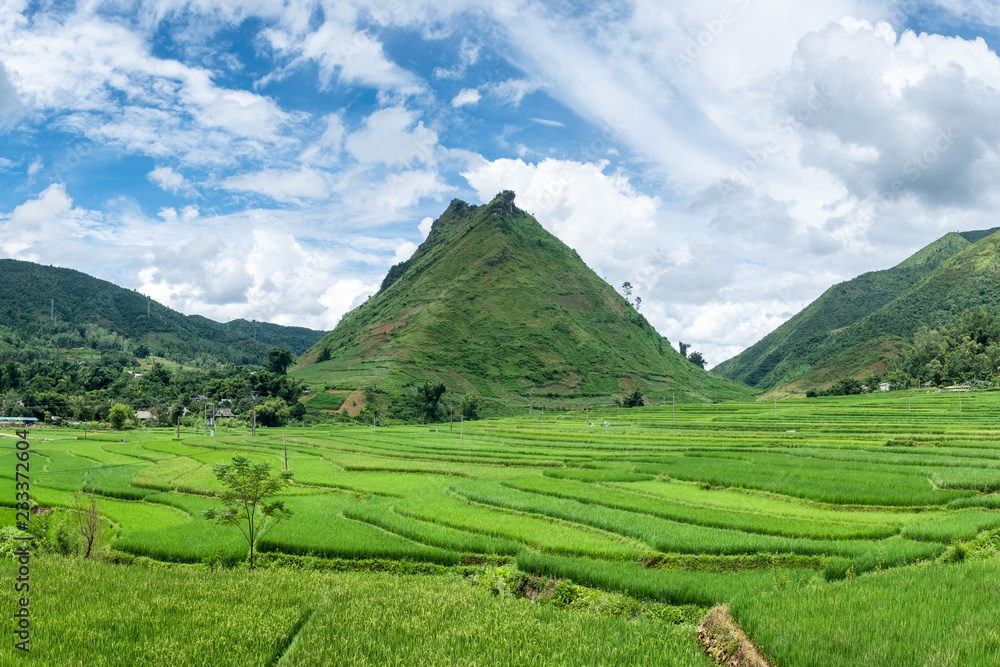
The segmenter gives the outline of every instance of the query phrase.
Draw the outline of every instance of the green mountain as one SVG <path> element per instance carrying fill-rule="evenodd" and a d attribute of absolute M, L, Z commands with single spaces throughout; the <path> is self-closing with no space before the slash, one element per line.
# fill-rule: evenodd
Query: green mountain
<path fill-rule="evenodd" d="M 136 349 L 145 346 L 150 354 L 183 363 L 196 360 L 240 364 L 256 364 L 264 361 L 271 347 L 287 348 L 300 355 L 324 334 L 320 331 L 242 320 L 222 324 L 204 317 L 183 315 L 138 293 L 74 270 L 9 259 L 0 259 L 0 358 L 23 357 L 25 348 L 49 348 Z"/>
<path fill-rule="evenodd" d="M 935 328 L 953 321 L 964 311 L 977 306 L 995 309 L 1000 305 L 1000 257 L 997 253 L 998 228 L 986 230 L 947 234 L 891 269 L 867 273 L 833 286 L 811 304 L 750 348 L 713 368 L 713 372 L 764 390 L 784 387 L 791 393 L 800 393 L 809 388 L 824 388 L 845 377 L 857 377 L 869 370 L 878 372 L 884 368 L 886 359 L 895 355 L 902 346 L 912 342 L 914 334 L 922 326 Z"/>
<path fill-rule="evenodd" d="M 441 383 L 457 394 L 477 393 L 501 407 L 541 401 L 559 405 L 597 404 L 638 390 L 652 400 L 705 401 L 748 398 L 753 393 L 745 386 L 714 376 L 684 359 L 631 304 L 583 263 L 578 254 L 544 229 L 533 217 L 513 205 L 514 193 L 505 190 L 486 206 L 475 206 L 456 199 L 434 223 L 427 238 L 410 259 L 391 268 L 376 295 L 344 317 L 337 327 L 305 355 L 294 373 L 306 381 L 336 389 L 358 389 L 374 385 L 391 393 L 404 394 L 425 383 Z"/>

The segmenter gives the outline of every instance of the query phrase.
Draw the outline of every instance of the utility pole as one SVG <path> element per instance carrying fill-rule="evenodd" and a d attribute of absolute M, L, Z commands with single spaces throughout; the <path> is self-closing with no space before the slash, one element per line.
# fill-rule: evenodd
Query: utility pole
<path fill-rule="evenodd" d="M 252 392 L 252 424 L 251 437 L 255 437 L 256 431 L 256 392 Z"/>
<path fill-rule="evenodd" d="M 464 420 L 464 414 L 460 416 L 460 442 L 464 442 L 464 434 L 463 430 Z"/>
<path fill-rule="evenodd" d="M 531 415 L 533 410 L 533 387 L 530 388 L 529 399 L 529 415 Z"/>
<path fill-rule="evenodd" d="M 911 387 L 908 383 L 908 414 L 911 410 Z"/>
<path fill-rule="evenodd" d="M 962 392 L 960 389 L 958 393 L 959 395 L 959 411 L 961 414 L 962 410 L 962 400 L 961 402 L 962 397 L 962 395 L 961 397 Z"/>
<path fill-rule="evenodd" d="M 672 392 L 672 422 L 676 422 L 676 413 L 675 398 L 675 394 L 676 393 Z"/>
<path fill-rule="evenodd" d="M 777 418 L 776 401 L 776 395 L 773 400 L 774 400 L 774 417 Z"/>
<path fill-rule="evenodd" d="M 454 405 L 450 405 L 450 426 L 449 430 L 452 431 L 453 427 Z"/>
<path fill-rule="evenodd" d="M 373 411 L 373 436 L 376 432 L 376 414 L 374 410 Z"/>
<path fill-rule="evenodd" d="M 283 435 L 284 457 L 284 461 L 285 471 L 287 472 L 288 468 L 287 451 L 287 442 L 286 437 L 287 436 Z"/>
<path fill-rule="evenodd" d="M 177 425 L 176 423 L 177 429 L 177 438 L 180 439 L 180 419 L 178 416 Z"/>
<path fill-rule="evenodd" d="M 542 406 L 541 411 L 541 424 L 544 425 L 544 406 Z"/>

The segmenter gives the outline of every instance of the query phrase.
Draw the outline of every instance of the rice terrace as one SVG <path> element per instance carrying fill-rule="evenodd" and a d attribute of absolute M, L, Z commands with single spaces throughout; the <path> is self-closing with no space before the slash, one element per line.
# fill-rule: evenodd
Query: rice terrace
<path fill-rule="evenodd" d="M 585 664 L 704 665 L 735 659 L 751 665 L 735 633 L 743 632 L 771 665 L 994 665 L 1000 655 L 1000 632 L 986 614 L 1000 594 L 1000 450 L 1000 392 L 953 394 L 920 390 L 767 402 L 591 409 L 449 424 L 377 426 L 341 425 L 217 431 L 214 436 L 163 427 L 117 432 L 38 427 L 29 430 L 31 499 L 49 510 L 32 521 L 48 522 L 46 539 L 61 540 L 82 491 L 96 498 L 102 523 L 102 560 L 37 554 L 31 564 L 31 654 L 19 657 L 9 640 L 2 646 L 4 664 L 87 665 Z M 201 518 L 221 489 L 212 467 L 239 455 L 293 473 L 281 499 L 295 513 L 262 537 L 254 571 L 246 569 L 247 543 L 237 530 Z M 16 449 L 5 446 L 1 466 L 6 526 L 14 523 Z M 9 593 L 2 599 L 8 627 L 19 607 Z M 18 565 L 7 557 L 0 577 L 13 582 Z M 2 545 L 8 555 L 17 545 L 7 527 Z"/>

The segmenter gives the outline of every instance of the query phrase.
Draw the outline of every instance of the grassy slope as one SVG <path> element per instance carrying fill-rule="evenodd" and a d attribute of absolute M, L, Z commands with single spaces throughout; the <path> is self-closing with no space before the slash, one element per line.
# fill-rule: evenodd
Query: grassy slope
<path fill-rule="evenodd" d="M 855 339 L 866 339 L 892 329 L 899 335 L 909 338 L 923 325 L 936 328 L 956 318 L 964 311 L 977 305 L 993 310 L 1000 301 L 1000 234 L 994 234 L 983 239 L 952 256 L 912 288 L 882 308 L 857 323 L 844 333 Z"/>
<path fill-rule="evenodd" d="M 287 327 L 266 323 L 235 320 L 227 326 L 200 316 L 186 316 L 155 302 L 150 302 L 146 296 L 74 270 L 9 259 L 0 259 L 0 320 L 8 331 L 28 340 L 36 336 L 47 337 L 50 333 L 97 324 L 133 341 L 191 351 L 241 363 L 259 362 L 266 358 L 268 348 L 276 346 L 290 349 L 300 355 L 321 336 L 323 332 L 297 327 Z M 50 323 L 50 310 L 54 298 L 55 326 Z"/>
<path fill-rule="evenodd" d="M 394 389 L 428 380 L 444 382 L 449 389 L 462 393 L 474 390 L 488 397 L 501 398 L 533 392 L 535 396 L 606 396 L 640 389 L 649 396 L 667 399 L 673 391 L 683 402 L 747 398 L 752 394 L 748 388 L 702 371 L 682 358 L 638 312 L 582 262 L 577 253 L 542 228 L 530 215 L 498 200 L 476 208 L 456 199 L 435 223 L 429 236 L 410 260 L 392 269 L 379 293 L 343 318 L 337 329 L 315 346 L 295 373 L 307 381 L 356 388 L 372 382 Z M 331 352 L 329 361 L 315 361 L 323 348 Z"/>
<path fill-rule="evenodd" d="M 802 373 L 825 363 L 833 355 L 875 337 L 889 333 L 900 333 L 891 327 L 863 338 L 848 333 L 844 330 L 878 311 L 926 278 L 945 261 L 969 247 L 971 242 L 958 233 L 949 233 L 891 269 L 866 273 L 846 282 L 835 285 L 800 312 L 750 348 L 713 368 L 713 372 L 764 390 L 784 383 Z"/>

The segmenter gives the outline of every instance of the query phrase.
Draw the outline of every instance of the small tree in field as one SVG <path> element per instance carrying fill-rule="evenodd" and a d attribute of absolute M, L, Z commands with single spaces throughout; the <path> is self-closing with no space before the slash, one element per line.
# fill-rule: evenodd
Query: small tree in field
<path fill-rule="evenodd" d="M 100 516 L 96 494 L 77 492 L 74 498 L 74 509 L 76 513 L 76 524 L 77 532 L 82 540 L 84 558 L 90 558 L 95 547 L 98 546 L 101 538 L 103 525 Z"/>
<path fill-rule="evenodd" d="M 233 456 L 232 463 L 215 465 L 213 471 L 217 478 L 228 489 L 216 496 L 224 505 L 223 509 L 210 508 L 203 511 L 203 516 L 220 524 L 233 525 L 241 530 L 250 547 L 249 568 L 252 572 L 255 546 L 260 539 L 283 519 L 293 514 L 292 510 L 285 507 L 283 501 L 267 501 L 290 483 L 292 473 L 284 471 L 272 475 L 270 463 L 253 464 L 245 456 Z"/>

